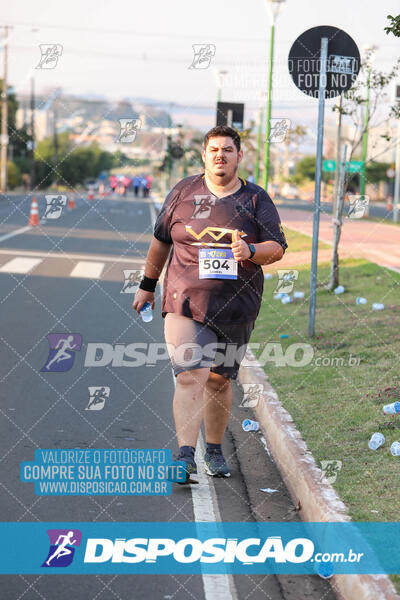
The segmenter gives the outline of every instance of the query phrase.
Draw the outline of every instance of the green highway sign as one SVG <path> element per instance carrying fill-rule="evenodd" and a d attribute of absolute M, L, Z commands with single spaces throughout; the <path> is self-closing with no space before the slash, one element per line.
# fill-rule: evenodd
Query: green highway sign
<path fill-rule="evenodd" d="M 361 172 L 363 167 L 363 162 L 361 161 L 350 161 L 350 164 L 348 161 L 346 165 L 346 170 L 350 173 L 354 173 Z M 336 170 L 336 161 L 334 160 L 324 160 L 323 165 L 323 170 L 326 172 L 335 172 Z"/>
<path fill-rule="evenodd" d="M 323 170 L 326 172 L 332 172 L 336 171 L 336 161 L 332 160 L 324 160 L 323 163 Z"/>
<path fill-rule="evenodd" d="M 350 173 L 352 173 L 361 172 L 363 167 L 363 162 L 361 161 L 350 161 L 350 163 L 347 163 L 346 168 L 346 170 Z"/>

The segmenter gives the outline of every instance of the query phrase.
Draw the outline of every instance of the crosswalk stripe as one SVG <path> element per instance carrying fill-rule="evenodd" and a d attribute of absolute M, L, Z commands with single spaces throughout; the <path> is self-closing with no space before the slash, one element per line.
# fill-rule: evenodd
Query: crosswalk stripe
<path fill-rule="evenodd" d="M 0 268 L 0 272 L 25 274 L 32 270 L 35 267 L 42 262 L 42 259 L 38 258 L 17 257 L 12 259 L 6 263 Z"/>
<path fill-rule="evenodd" d="M 106 264 L 102 262 L 84 261 L 79 261 L 70 273 L 70 277 L 86 278 L 91 279 L 98 279 L 100 278 L 105 265 Z"/>

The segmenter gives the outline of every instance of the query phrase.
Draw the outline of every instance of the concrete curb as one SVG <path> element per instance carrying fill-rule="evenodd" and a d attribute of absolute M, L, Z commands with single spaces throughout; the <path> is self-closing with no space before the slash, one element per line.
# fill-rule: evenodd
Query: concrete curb
<path fill-rule="evenodd" d="M 292 418 L 279 402 L 277 394 L 269 383 L 267 377 L 252 352 L 248 348 L 245 359 L 253 364 L 248 367 L 240 366 L 238 379 L 241 384 L 263 384 L 263 395 L 253 410 L 267 441 L 273 457 L 295 504 L 299 509 L 299 515 L 304 521 L 315 522 L 351 522 L 346 507 L 330 484 L 322 478 L 322 471 L 317 465 L 295 425 Z M 334 575 L 331 580 L 335 590 L 346 600 L 400 600 L 392 583 L 387 575 L 364 575 Z"/>

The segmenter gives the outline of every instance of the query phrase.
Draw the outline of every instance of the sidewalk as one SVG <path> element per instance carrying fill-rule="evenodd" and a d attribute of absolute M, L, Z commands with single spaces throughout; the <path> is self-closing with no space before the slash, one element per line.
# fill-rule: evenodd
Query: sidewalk
<path fill-rule="evenodd" d="M 339 254 L 341 258 L 351 257 L 356 258 L 364 258 L 383 266 L 387 266 L 400 272 L 400 230 L 394 226 L 362 220 L 344 219 L 339 247 Z M 313 223 L 313 213 L 299 210 L 280 208 L 279 213 L 284 227 L 292 229 L 312 237 Z M 320 220 L 319 240 L 332 244 L 334 230 L 332 226 L 331 216 L 321 213 Z M 311 252 L 296 253 L 296 263 L 300 264 L 304 262 L 310 264 L 311 258 Z M 323 249 L 319 254 L 319 260 L 330 260 L 331 252 Z M 283 266 L 290 266 L 290 247 L 287 256 L 279 264 Z M 305 261 L 300 255 L 304 255 Z"/>

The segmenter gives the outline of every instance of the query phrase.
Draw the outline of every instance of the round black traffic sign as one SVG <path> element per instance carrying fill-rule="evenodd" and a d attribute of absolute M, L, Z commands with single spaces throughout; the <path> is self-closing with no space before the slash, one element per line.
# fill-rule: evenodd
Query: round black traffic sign
<path fill-rule="evenodd" d="M 297 38 L 290 49 L 288 60 L 289 72 L 296 86 L 304 93 L 312 97 L 319 98 L 321 38 L 326 37 L 328 41 L 328 53 L 326 67 L 326 83 L 325 98 L 333 98 L 351 88 L 356 79 L 360 69 L 360 54 L 357 46 L 353 39 L 344 31 L 332 26 L 317 26 L 306 31 Z"/>

